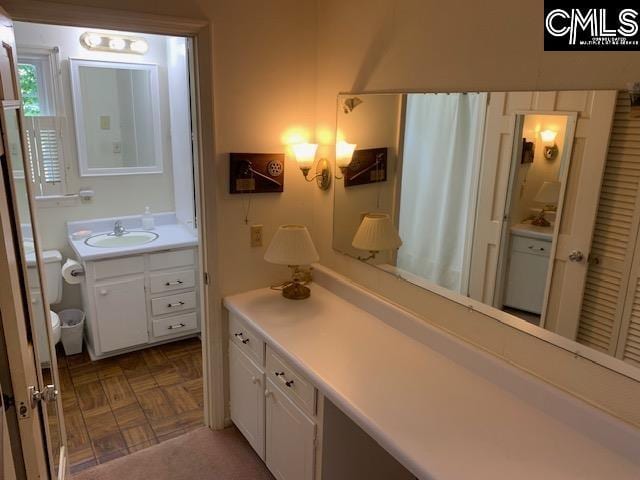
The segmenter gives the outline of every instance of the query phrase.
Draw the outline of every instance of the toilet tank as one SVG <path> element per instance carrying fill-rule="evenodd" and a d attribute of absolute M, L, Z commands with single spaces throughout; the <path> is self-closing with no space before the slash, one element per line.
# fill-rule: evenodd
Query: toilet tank
<path fill-rule="evenodd" d="M 62 296 L 62 277 L 61 272 L 62 260 L 62 256 L 60 252 L 56 250 L 47 250 L 42 252 L 43 268 L 44 268 L 43 275 L 44 281 L 46 286 L 45 295 L 48 305 L 60 303 Z M 30 259 L 31 254 L 27 256 L 27 262 L 29 281 L 32 285 L 36 280 L 35 258 Z"/>

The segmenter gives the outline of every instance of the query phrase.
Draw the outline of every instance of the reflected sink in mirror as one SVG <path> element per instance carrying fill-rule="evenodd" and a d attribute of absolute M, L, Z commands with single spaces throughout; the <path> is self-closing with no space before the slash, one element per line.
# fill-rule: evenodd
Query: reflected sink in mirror
<path fill-rule="evenodd" d="M 90 237 L 85 240 L 85 244 L 92 247 L 107 248 L 128 247 L 142 245 L 155 241 L 159 236 L 157 233 L 144 231 L 129 231 L 120 236 L 110 233 L 99 234 Z"/>

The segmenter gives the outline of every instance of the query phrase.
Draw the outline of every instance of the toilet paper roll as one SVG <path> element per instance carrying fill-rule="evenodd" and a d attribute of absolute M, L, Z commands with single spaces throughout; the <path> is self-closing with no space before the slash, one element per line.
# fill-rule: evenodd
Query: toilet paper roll
<path fill-rule="evenodd" d="M 68 284 L 77 284 L 81 283 L 84 272 L 82 265 L 78 262 L 68 258 L 62 267 L 61 272 L 64 279 Z"/>

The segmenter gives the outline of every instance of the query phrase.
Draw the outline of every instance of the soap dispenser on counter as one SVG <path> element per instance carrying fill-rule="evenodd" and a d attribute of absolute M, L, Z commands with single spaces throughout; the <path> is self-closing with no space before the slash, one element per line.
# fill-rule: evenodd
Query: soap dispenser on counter
<path fill-rule="evenodd" d="M 153 230 L 155 227 L 155 221 L 150 208 L 149 206 L 146 206 L 144 212 L 142 216 L 142 228 L 145 230 Z"/>

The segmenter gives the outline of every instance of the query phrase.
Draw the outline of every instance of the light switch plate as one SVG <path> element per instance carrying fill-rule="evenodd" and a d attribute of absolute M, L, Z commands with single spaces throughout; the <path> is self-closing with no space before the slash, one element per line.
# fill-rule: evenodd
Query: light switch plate
<path fill-rule="evenodd" d="M 252 225 L 250 228 L 250 243 L 251 247 L 261 247 L 263 244 L 263 225 Z"/>

